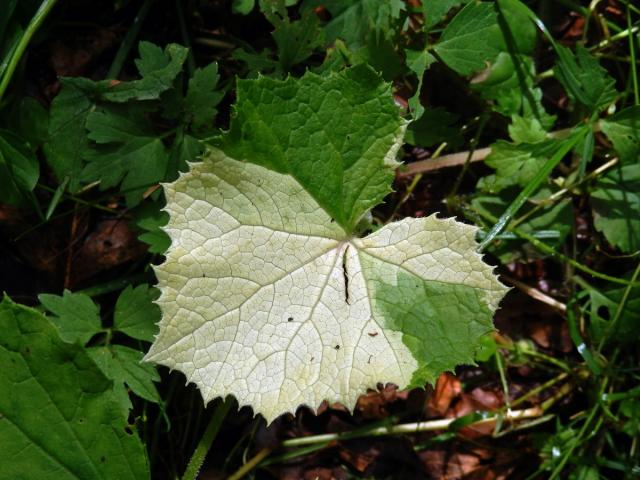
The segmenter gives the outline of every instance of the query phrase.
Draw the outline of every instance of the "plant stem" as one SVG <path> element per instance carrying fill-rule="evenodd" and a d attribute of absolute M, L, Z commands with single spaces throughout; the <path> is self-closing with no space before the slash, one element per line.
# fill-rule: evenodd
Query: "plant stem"
<path fill-rule="evenodd" d="M 635 26 L 626 29 L 614 35 L 607 39 L 603 40 L 594 46 L 593 46 L 588 49 L 592 51 L 597 50 L 605 47 L 616 41 L 626 38 L 635 34 L 640 30 L 640 26 Z"/>
<path fill-rule="evenodd" d="M 456 179 L 455 183 L 453 187 L 449 193 L 448 198 L 454 197 L 456 195 L 459 188 L 465 175 L 468 171 L 471 159 L 476 149 L 476 147 L 481 137 L 487 122 L 489 119 L 489 115 L 485 112 L 480 119 L 476 133 L 473 138 L 471 142 L 471 149 L 462 167 L 462 169 Z"/>
<path fill-rule="evenodd" d="M 541 209 L 553 203 L 571 190 L 596 177 L 618 163 L 618 158 L 616 157 L 597 168 L 580 180 L 565 186 L 551 195 L 546 199 L 540 200 L 538 204 L 529 211 L 525 213 L 520 217 L 511 221 L 511 227 L 516 227 L 521 223 L 535 214 Z"/>
<path fill-rule="evenodd" d="M 549 478 L 549 480 L 552 480 L 556 478 L 560 475 L 575 449 L 583 440 L 584 436 L 600 408 L 600 404 L 598 402 L 591 410 L 581 429 L 578 433 L 577 437 L 556 467 Z M 607 379 L 603 383 L 603 387 L 607 384 Z M 603 392 L 604 388 L 601 389 L 601 393 Z"/>
<path fill-rule="evenodd" d="M 193 52 L 192 45 L 189 34 L 188 30 L 182 5 L 183 0 L 176 0 L 175 3 L 178 17 L 181 35 L 185 46 L 189 49 L 187 57 L 187 67 L 190 77 L 193 77 L 196 67 Z"/>
<path fill-rule="evenodd" d="M 323 434 L 290 439 L 282 442 L 283 447 L 288 448 L 320 443 L 356 438 L 360 436 L 380 436 L 417 433 L 431 431 L 446 430 L 457 418 L 442 419 L 411 423 L 395 425 L 387 427 L 380 427 L 373 429 L 356 433 L 352 432 Z M 526 409 L 508 411 L 501 415 L 504 420 L 516 421 L 525 419 L 538 417 L 542 414 L 542 410 L 537 407 Z M 484 418 L 469 425 L 476 426 L 493 422 L 498 420 L 498 415 Z"/>
<path fill-rule="evenodd" d="M 562 313 L 566 312 L 567 306 L 539 290 L 524 283 L 516 279 L 506 275 L 501 275 L 505 280 L 513 285 L 527 295 L 536 300 L 546 304 L 559 311 Z"/>
<path fill-rule="evenodd" d="M 513 227 L 507 227 L 507 230 L 515 234 L 522 239 L 527 241 L 539 250 L 549 254 L 573 266 L 577 269 L 594 277 L 614 283 L 636 287 L 640 287 L 640 282 L 631 282 L 627 280 L 614 277 L 598 272 L 574 260 L 559 252 L 545 243 L 540 241 L 533 236 Z M 496 217 L 486 212 L 475 209 L 472 210 L 481 217 L 496 223 Z"/>
<path fill-rule="evenodd" d="M 514 407 L 526 401 L 533 396 L 543 391 L 566 379 L 570 374 L 566 372 L 562 372 L 562 373 L 535 388 L 534 388 L 511 402 L 511 407 Z"/>
<path fill-rule="evenodd" d="M 11 57 L 0 83 L 0 101 L 1 101 L 22 56 L 33 36 L 57 2 L 57 0 L 43 0 L 40 6 L 31 20 Z"/>
<path fill-rule="evenodd" d="M 114 79 L 118 77 L 127 58 L 135 40 L 137 37 L 143 22 L 154 0 L 145 0 L 133 21 L 122 42 L 106 75 L 106 79 Z"/>
<path fill-rule="evenodd" d="M 631 59 L 631 64 L 630 68 L 633 87 L 634 93 L 634 101 L 635 105 L 640 105 L 640 95 L 638 79 L 636 60 L 636 48 L 637 44 L 636 39 L 634 35 L 629 35 L 629 47 Z M 627 24 L 629 31 L 632 27 L 631 20 L 630 7 L 631 6 L 627 5 L 626 18 L 627 16 Z"/>
<path fill-rule="evenodd" d="M 233 474 L 229 476 L 227 480 L 239 480 L 243 478 L 261 462 L 265 458 L 271 453 L 272 449 L 268 448 L 263 448 L 253 457 L 249 461 L 244 464 Z"/>
<path fill-rule="evenodd" d="M 220 428 L 233 402 L 232 397 L 229 396 L 219 403 L 212 417 L 191 458 L 182 478 L 182 480 L 196 480 L 201 467 L 212 444 L 215 439 Z"/>

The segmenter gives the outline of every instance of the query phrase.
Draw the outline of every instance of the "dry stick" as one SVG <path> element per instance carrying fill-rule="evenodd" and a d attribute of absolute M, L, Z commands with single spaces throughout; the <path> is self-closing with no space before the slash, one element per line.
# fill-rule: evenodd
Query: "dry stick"
<path fill-rule="evenodd" d="M 567 312 L 566 311 L 566 305 L 560 302 L 548 295 L 539 290 L 511 277 L 505 275 L 501 275 L 506 281 L 522 291 L 529 296 L 541 302 L 546 304 L 563 313 Z"/>
<path fill-rule="evenodd" d="M 415 162 L 409 164 L 397 172 L 397 176 L 400 178 L 409 176 L 424 172 L 462 165 L 466 162 L 469 155 L 469 151 L 465 151 L 451 154 L 444 155 L 436 159 L 428 159 Z M 486 148 L 476 149 L 471 156 L 469 162 L 483 161 L 491 152 L 491 147 L 484 147 Z"/>
<path fill-rule="evenodd" d="M 401 178 L 438 169 L 464 165 L 468 158 L 469 163 L 484 160 L 491 152 L 491 147 L 487 147 L 474 150 L 470 159 L 469 156 L 469 151 L 465 151 L 441 156 L 436 159 L 431 158 L 411 163 L 400 167 L 397 171 L 397 176 Z M 572 129 L 562 129 L 552 132 L 547 133 L 549 138 L 562 139 L 567 137 L 570 133 Z"/>

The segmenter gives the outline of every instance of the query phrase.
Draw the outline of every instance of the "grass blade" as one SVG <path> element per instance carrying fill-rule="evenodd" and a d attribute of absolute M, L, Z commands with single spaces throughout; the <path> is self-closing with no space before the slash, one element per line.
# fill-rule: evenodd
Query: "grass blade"
<path fill-rule="evenodd" d="M 540 170 L 536 175 L 525 187 L 509 206 L 488 233 L 480 245 L 478 250 L 483 251 L 490 242 L 500 233 L 504 230 L 507 225 L 528 199 L 538 188 L 541 184 L 564 157 L 589 131 L 590 127 L 583 127 L 578 132 L 561 144 L 557 151 L 548 159 Z"/>

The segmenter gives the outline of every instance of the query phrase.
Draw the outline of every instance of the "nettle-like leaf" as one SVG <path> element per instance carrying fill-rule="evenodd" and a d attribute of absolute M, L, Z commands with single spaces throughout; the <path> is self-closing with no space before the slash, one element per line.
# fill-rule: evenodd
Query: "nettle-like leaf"
<path fill-rule="evenodd" d="M 237 114 L 220 150 L 211 148 L 204 160 L 165 189 L 170 220 L 165 229 L 173 241 L 163 264 L 156 268 L 161 294 L 157 301 L 163 313 L 159 333 L 145 359 L 177 369 L 198 385 L 205 401 L 230 394 L 270 420 L 303 404 L 315 407 L 326 399 L 353 407 L 359 394 L 381 382 L 392 382 L 404 387 L 433 382 L 439 373 L 472 361 L 481 337 L 492 330 L 492 315 L 506 290 L 476 252 L 475 227 L 433 216 L 391 223 L 360 239 L 355 228 L 364 213 L 387 194 L 404 127 L 385 84 L 369 70 L 359 67 L 325 78 L 309 74 L 299 80 L 275 81 L 264 78 L 239 84 Z"/>
<path fill-rule="evenodd" d="M 500 33 L 493 5 L 486 2 L 474 2 L 466 5 L 453 19 L 447 26 L 435 47 L 435 51 L 446 64 L 461 75 L 468 75 L 480 70 L 486 66 L 486 61 L 495 57 L 499 52 L 498 48 L 500 41 Z"/>
<path fill-rule="evenodd" d="M 105 376 L 81 345 L 65 342 L 56 329 L 40 312 L 12 302 L 6 295 L 0 302 L 0 330 L 2 334 L 0 345 L 0 441 L 0 479 L 26 478 L 70 480 L 75 479 L 139 479 L 150 478 L 144 447 L 138 436 L 127 432 L 127 414 L 119 408 L 112 382 Z"/>
<path fill-rule="evenodd" d="M 220 146 L 230 157 L 258 164 L 275 171 L 293 176 L 331 216 L 334 221 L 351 232 L 364 213 L 379 203 L 390 191 L 396 165 L 395 157 L 400 147 L 405 127 L 391 98 L 389 85 L 385 83 L 368 67 L 360 66 L 329 77 L 308 74 L 299 80 L 291 77 L 284 81 L 262 78 L 258 81 L 238 80 L 236 116 Z"/>

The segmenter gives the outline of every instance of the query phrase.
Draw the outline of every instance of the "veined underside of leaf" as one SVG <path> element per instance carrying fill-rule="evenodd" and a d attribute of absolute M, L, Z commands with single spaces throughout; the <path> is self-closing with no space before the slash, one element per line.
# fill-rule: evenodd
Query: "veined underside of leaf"
<path fill-rule="evenodd" d="M 145 358 L 181 371 L 198 386 L 205 401 L 231 394 L 271 422 L 275 417 L 305 404 L 315 409 L 323 400 L 338 401 L 353 409 L 358 396 L 379 382 L 392 382 L 401 386 L 421 386 L 436 379 L 439 372 L 472 362 L 481 336 L 493 330 L 492 316 L 506 290 L 476 252 L 475 227 L 433 216 L 390 223 L 362 239 L 348 234 L 292 176 L 236 160 L 215 149 L 204 160 L 165 189 L 170 220 L 165 229 L 172 241 L 165 263 L 156 268 L 161 295 L 157 301 L 163 312 L 159 334 Z"/>

